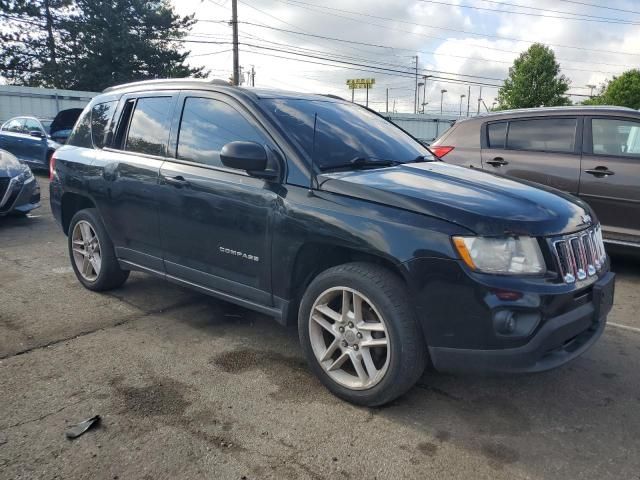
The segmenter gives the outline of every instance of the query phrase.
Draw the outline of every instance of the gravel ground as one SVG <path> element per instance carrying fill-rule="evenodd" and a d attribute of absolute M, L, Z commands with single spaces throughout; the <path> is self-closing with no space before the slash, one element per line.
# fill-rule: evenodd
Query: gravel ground
<path fill-rule="evenodd" d="M 357 408 L 332 397 L 306 369 L 294 329 L 284 329 L 266 317 L 134 272 L 124 288 L 103 295 L 83 289 L 72 274 L 66 252 L 66 239 L 52 219 L 48 204 L 48 181 L 39 176 L 44 195 L 43 206 L 28 218 L 0 218 L 0 479 L 170 479 L 193 478 L 234 479 L 339 479 L 452 478 L 495 479 L 548 478 L 640 479 L 640 319 L 640 263 L 632 258 L 614 257 L 614 269 L 619 273 L 616 302 L 609 321 L 629 328 L 610 326 L 592 350 L 567 366 L 544 374 L 485 378 L 427 373 L 409 394 L 382 409 Z M 101 425 L 74 441 L 64 439 L 65 426 L 98 414 L 102 416 Z"/>

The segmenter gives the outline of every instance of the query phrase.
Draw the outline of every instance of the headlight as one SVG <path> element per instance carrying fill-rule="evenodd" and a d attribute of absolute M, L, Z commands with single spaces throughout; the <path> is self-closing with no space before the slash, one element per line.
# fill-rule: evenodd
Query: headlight
<path fill-rule="evenodd" d="M 23 164 L 23 169 L 22 173 L 19 174 L 17 178 L 19 182 L 24 182 L 28 180 L 33 177 L 32 171 L 31 170 L 28 166 L 24 165 Z"/>
<path fill-rule="evenodd" d="M 529 237 L 452 237 L 455 247 L 463 260 L 471 269 L 487 273 L 500 274 L 537 274 L 544 273 L 546 269 L 542 253 L 536 239 Z"/>

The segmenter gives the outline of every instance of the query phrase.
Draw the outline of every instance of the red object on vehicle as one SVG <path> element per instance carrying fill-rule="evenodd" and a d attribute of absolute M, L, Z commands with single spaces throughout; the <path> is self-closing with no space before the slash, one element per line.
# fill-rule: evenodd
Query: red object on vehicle
<path fill-rule="evenodd" d="M 437 157 L 441 159 L 442 158 L 454 149 L 454 147 L 452 146 L 430 146 L 429 148 L 432 153 Z"/>
<path fill-rule="evenodd" d="M 54 176 L 56 159 L 55 155 L 55 151 L 51 156 L 49 164 L 49 180 L 52 181 Z"/>

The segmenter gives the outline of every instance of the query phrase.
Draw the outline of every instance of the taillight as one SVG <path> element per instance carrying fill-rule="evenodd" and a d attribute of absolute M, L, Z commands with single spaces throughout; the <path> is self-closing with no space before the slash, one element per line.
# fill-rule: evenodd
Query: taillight
<path fill-rule="evenodd" d="M 455 148 L 452 146 L 430 146 L 429 148 L 432 153 L 437 157 L 441 159 Z"/>
<path fill-rule="evenodd" d="M 49 165 L 49 180 L 52 181 L 54 176 L 55 170 L 56 159 L 55 152 L 51 155 Z"/>

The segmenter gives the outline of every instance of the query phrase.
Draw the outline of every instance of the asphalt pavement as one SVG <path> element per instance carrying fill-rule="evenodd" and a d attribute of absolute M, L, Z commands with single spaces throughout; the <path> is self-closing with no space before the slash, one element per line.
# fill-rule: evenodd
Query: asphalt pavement
<path fill-rule="evenodd" d="M 558 370 L 535 375 L 488 377 L 446 375 L 428 372 L 408 394 L 384 408 L 357 408 L 330 395 L 305 367 L 295 329 L 284 329 L 267 317 L 134 272 L 123 288 L 102 295 L 82 288 L 72 272 L 67 255 L 66 238 L 52 218 L 48 204 L 48 180 L 39 175 L 44 205 L 26 218 L 0 218 L 0 479 L 11 479 L 406 479 L 640 479 L 640 262 L 630 257 L 614 257 L 614 270 L 618 272 L 617 294 L 609 325 L 599 342 L 583 356 Z M 73 441 L 65 438 L 65 427 L 100 414 L 101 424 Z"/>

